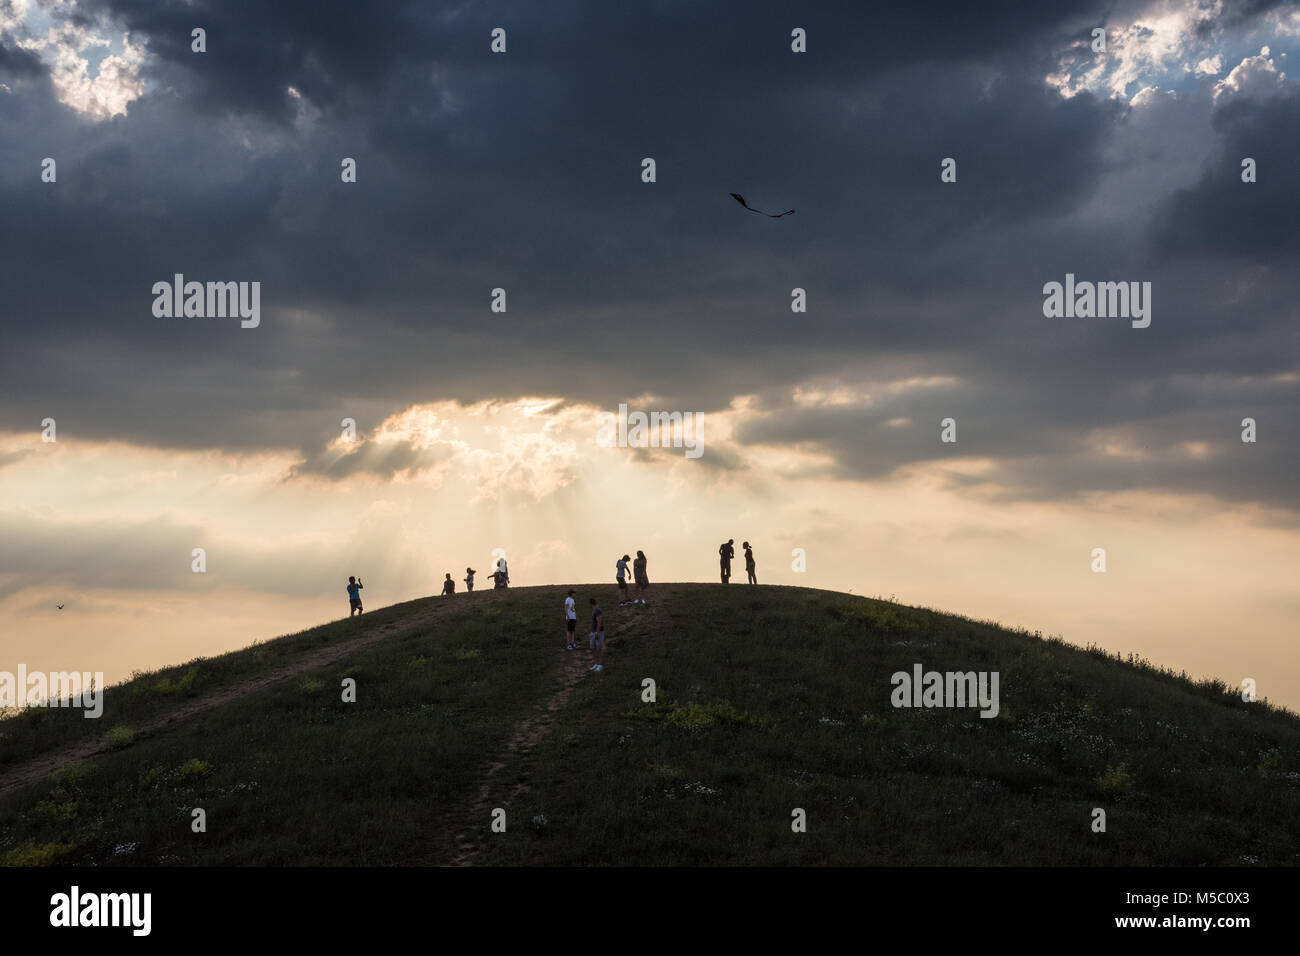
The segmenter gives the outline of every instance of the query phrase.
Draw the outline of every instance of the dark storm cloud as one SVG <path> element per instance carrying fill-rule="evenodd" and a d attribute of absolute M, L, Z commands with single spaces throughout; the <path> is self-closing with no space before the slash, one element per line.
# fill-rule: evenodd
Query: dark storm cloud
<path fill-rule="evenodd" d="M 1294 382 L 1155 378 L 1082 391 L 1064 389 L 1032 371 L 1018 382 L 941 383 L 896 395 L 884 395 L 869 406 L 767 407 L 772 416 L 743 427 L 736 438 L 744 444 L 795 444 L 829 455 L 833 461 L 824 472 L 837 477 L 882 480 L 909 464 L 991 458 L 993 469 L 974 477 L 953 472 L 952 480 L 996 495 L 1030 499 L 1065 498 L 1096 490 L 1119 491 L 1156 488 L 1174 491 L 1216 493 L 1240 503 L 1292 504 L 1300 494 L 1300 479 L 1289 464 L 1300 441 L 1300 424 L 1294 414 Z M 956 443 L 941 442 L 941 422 L 954 419 Z M 1245 417 L 1256 421 L 1256 442 L 1241 440 Z M 1034 395 L 1032 415 L 1024 407 L 1026 394 Z"/>
<path fill-rule="evenodd" d="M 93 0 L 82 4 L 86 11 L 120 23 L 135 36 L 147 38 L 151 52 L 159 61 L 153 72 L 160 84 L 178 91 L 191 108 L 218 115 L 256 113 L 285 124 L 294 114 L 283 94 L 290 84 L 321 107 L 332 108 L 353 94 L 373 95 L 407 62 L 424 59 L 438 50 L 429 43 L 439 35 L 424 18 L 437 7 L 430 4 L 315 2 L 264 3 L 259 0 L 214 0 L 210 2 L 136 2 L 132 0 Z M 199 55 L 192 50 L 192 30 L 204 29 L 206 52 Z"/>
<path fill-rule="evenodd" d="M 559 0 L 553 2 L 445 3 L 260 2 L 256 0 L 144 3 L 133 0 L 90 0 L 82 4 L 84 20 L 105 16 L 146 38 L 161 64 L 156 73 L 195 107 L 220 113 L 255 111 L 286 122 L 283 88 L 291 84 L 322 107 L 341 106 L 351 93 L 373 94 L 421 70 L 435 64 L 488 76 L 553 84 L 585 98 L 553 105 L 604 110 L 583 118 L 603 138 L 627 111 L 644 123 L 666 122 L 681 132 L 679 111 L 664 112 L 665 99 L 687 109 L 697 123 L 708 120 L 711 99 L 759 99 L 774 91 L 854 81 L 906 63 L 984 60 L 1009 50 L 1035 49 L 1046 63 L 1047 39 L 1059 39 L 1063 16 L 1033 0 L 1018 0 L 982 9 L 954 3 L 865 12 L 857 0 L 829 0 L 794 11 L 784 0 L 749 2 L 660 2 L 640 7 Z M 815 68 L 789 59 L 790 30 L 796 25 L 808 31 L 818 57 Z M 490 30 L 499 26 L 511 33 L 509 58 L 486 59 Z M 408 90 L 395 101 L 393 115 L 408 116 L 419 103 L 419 90 Z M 1079 3 L 1070 16 L 1095 21 L 1105 3 Z M 191 31 L 198 26 L 207 30 L 208 54 L 191 53 Z M 527 102 L 526 90 L 507 90 L 514 104 Z"/>
<path fill-rule="evenodd" d="M 11 80 L 18 77 L 33 78 L 43 75 L 45 71 L 38 57 L 30 52 L 9 45 L 0 37 L 0 81 Z"/>
<path fill-rule="evenodd" d="M 1300 187 L 1275 156 L 1294 155 L 1295 119 L 1269 103 L 1222 107 L 1215 127 L 1226 163 L 1244 142 L 1270 162 L 1249 202 L 1265 224 L 1252 241 L 1230 196 L 1232 166 L 1164 206 L 1155 225 L 1082 223 L 1075 218 L 1108 173 L 1105 149 L 1128 111 L 1085 93 L 1065 101 L 1042 84 L 1058 50 L 1104 17 L 1105 4 L 916 5 L 866 14 L 858 3 L 744 5 L 662 3 L 647 11 L 602 4 L 144 4 L 107 1 L 87 6 L 87 18 L 111 17 L 149 44 L 151 91 L 113 121 L 92 126 L 55 102 L 49 83 L 32 81 L 22 97 L 0 97 L 0 191 L 8 228 L 0 236 L 8 322 L 40 334 L 10 337 L 0 365 L 8 384 L 0 425 L 27 430 L 57 411 L 61 436 L 116 437 L 159 446 L 303 449 L 306 474 L 353 468 L 389 474 L 401 462 L 335 461 L 322 449 L 349 415 L 364 429 L 415 401 L 553 393 L 605 407 L 650 391 L 668 408 L 712 412 L 740 392 L 779 391 L 811 376 L 955 376 L 950 403 L 985 424 L 963 432 L 1009 463 L 1049 455 L 1086 459 L 1082 435 L 1176 412 L 1185 390 L 1155 388 L 1143 409 L 1115 402 L 1163 376 L 1275 374 L 1295 367 L 1294 334 L 1286 332 L 1295 280 L 1276 271 Z M 753 439 L 824 442 L 844 477 L 867 476 L 934 454 L 929 435 L 876 427 L 864 445 L 860 421 L 785 410 Z M 1085 278 L 1151 278 L 1159 291 L 1152 329 L 1043 319 L 1041 285 L 1072 271 Z M 262 281 L 262 327 L 243 331 L 230 319 L 154 319 L 150 286 L 178 271 L 193 279 Z M 931 418 L 940 410 L 926 392 L 906 395 L 888 417 Z M 735 190 L 757 205 L 799 209 L 778 222 L 747 215 L 727 194 Z M 1295 490 L 1276 459 L 1261 455 L 1269 495 Z M 1213 463 L 1195 471 L 1202 485 L 1230 487 L 1234 476 Z M 1242 401 L 1248 409 L 1278 402 L 1276 387 L 1260 385 Z M 1181 426 L 1211 442 L 1220 422 L 1207 416 Z M 38 183 L 43 155 L 59 156 L 59 183 Z M 791 27 L 808 29 L 810 54 L 789 53 Z M 506 56 L 487 52 L 493 26 L 510 31 Z M 939 184 L 939 159 L 958 159 L 958 184 Z M 339 183 L 341 157 L 358 158 L 358 184 Z M 507 288 L 509 313 L 488 312 L 490 289 Z M 790 313 L 792 287 L 808 289 L 810 312 Z M 642 156 L 657 158 L 658 183 L 639 182 Z M 208 54 L 190 53 L 192 27 L 208 30 Z M 1182 488 L 1192 472 L 1174 469 L 1151 480 Z M 1059 490 L 1106 480 L 1100 465 Z"/>
<path fill-rule="evenodd" d="M 1300 93 L 1293 87 L 1263 101 L 1232 96 L 1214 112 L 1214 124 L 1218 137 L 1217 149 L 1200 180 L 1193 187 L 1175 192 L 1153 223 L 1151 241 L 1167 255 L 1210 254 L 1224 259 L 1295 265 L 1294 257 L 1300 250 L 1300 189 L 1293 173 L 1300 150 Z M 1242 160 L 1248 157 L 1257 161 L 1257 182 L 1242 183 Z"/>

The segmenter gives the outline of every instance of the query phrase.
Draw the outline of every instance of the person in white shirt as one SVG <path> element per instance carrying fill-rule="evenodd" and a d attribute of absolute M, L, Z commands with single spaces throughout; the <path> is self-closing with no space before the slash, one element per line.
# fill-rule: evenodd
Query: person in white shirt
<path fill-rule="evenodd" d="M 576 605 L 574 599 L 575 589 L 569 589 L 564 605 L 566 625 L 566 650 L 574 650 L 577 645 L 575 644 L 576 614 Z"/>
<path fill-rule="evenodd" d="M 620 599 L 620 607 L 629 604 L 626 577 L 629 571 L 628 563 L 630 559 L 626 554 L 616 562 L 617 582 Z"/>

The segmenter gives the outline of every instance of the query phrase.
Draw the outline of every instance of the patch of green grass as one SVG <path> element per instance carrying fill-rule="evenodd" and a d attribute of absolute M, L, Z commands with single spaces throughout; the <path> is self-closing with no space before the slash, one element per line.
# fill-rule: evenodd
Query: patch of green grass
<path fill-rule="evenodd" d="M 139 788 L 142 791 L 151 790 L 161 781 L 166 773 L 166 768 L 160 764 L 148 767 L 140 773 Z"/>
<path fill-rule="evenodd" d="M 192 781 L 209 775 L 213 769 L 213 765 L 197 758 L 191 758 L 178 768 L 178 778 L 183 781 Z"/>
<path fill-rule="evenodd" d="M 110 729 L 105 737 L 105 743 L 111 749 L 121 749 L 129 746 L 135 741 L 135 731 L 132 727 L 119 725 Z"/>
<path fill-rule="evenodd" d="M 683 705 L 674 703 L 663 717 L 663 721 L 667 726 L 680 728 L 690 731 L 704 730 L 718 724 L 729 724 L 763 726 L 765 721 L 761 718 L 739 712 L 731 702 L 726 700 L 721 700 L 710 703 L 690 701 Z"/>
<path fill-rule="evenodd" d="M 190 695 L 197 691 L 200 680 L 200 669 L 196 666 L 191 666 L 178 678 L 163 676 L 154 681 L 151 689 L 154 694 L 163 695 Z"/>
<path fill-rule="evenodd" d="M 860 719 L 863 728 L 869 731 L 878 731 L 883 730 L 888 725 L 888 721 L 884 718 L 873 714 L 865 714 Z"/>
<path fill-rule="evenodd" d="M 34 809 L 35 813 L 47 821 L 56 825 L 67 825 L 76 820 L 79 809 L 78 801 L 70 799 L 64 787 L 58 787 L 50 796 L 38 802 Z"/>
<path fill-rule="evenodd" d="M 845 598 L 836 602 L 833 606 L 834 614 L 842 620 L 862 623 L 871 630 L 889 633 L 904 633 L 921 631 L 926 626 L 926 618 L 921 614 L 899 605 L 874 600 Z"/>
<path fill-rule="evenodd" d="M 87 760 L 77 760 L 60 767 L 54 771 L 52 778 L 55 783 L 67 787 L 76 787 L 88 780 L 94 773 L 95 769 L 93 764 Z"/>
<path fill-rule="evenodd" d="M 1278 776 L 1284 771 L 1282 753 L 1276 749 L 1272 749 L 1263 755 L 1256 768 L 1256 773 L 1263 778 L 1270 778 Z"/>
<path fill-rule="evenodd" d="M 1128 792 L 1133 789 L 1134 783 L 1133 777 L 1124 764 L 1115 767 L 1107 766 L 1105 770 L 1096 777 L 1096 784 L 1104 794 L 1115 794 Z"/>
<path fill-rule="evenodd" d="M 59 862 L 73 847 L 69 844 L 30 841 L 29 840 L 7 851 L 0 859 L 0 865 L 11 867 L 26 867 L 49 866 Z"/>

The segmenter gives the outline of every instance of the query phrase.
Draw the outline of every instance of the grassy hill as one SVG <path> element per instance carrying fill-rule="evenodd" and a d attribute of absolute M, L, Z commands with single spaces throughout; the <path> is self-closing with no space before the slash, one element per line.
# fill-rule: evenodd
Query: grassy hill
<path fill-rule="evenodd" d="M 655 586 L 652 605 L 620 608 L 612 585 L 578 586 L 579 614 L 595 595 L 608 613 L 606 671 L 587 672 L 587 652 L 563 650 L 561 605 L 566 585 L 417 600 L 133 679 L 108 690 L 103 719 L 86 721 L 77 710 L 30 709 L 0 722 L 0 862 L 7 864 L 464 864 L 1150 864 L 1271 865 L 1300 863 L 1300 718 L 1262 703 L 1243 703 L 1231 689 L 986 623 L 805 587 L 680 584 Z M 927 670 L 999 672 L 1000 712 L 988 720 L 972 709 L 895 709 L 889 676 L 919 663 Z M 490 831 L 493 809 L 506 810 L 506 832 Z M 807 833 L 791 832 L 793 809 L 806 812 Z M 344 678 L 356 679 L 356 703 L 341 701 Z M 1106 833 L 1091 830 L 1094 807 L 1106 812 Z M 206 832 L 191 831 L 194 807 L 206 813 Z M 655 680 L 657 701 L 643 701 L 643 678 Z"/>

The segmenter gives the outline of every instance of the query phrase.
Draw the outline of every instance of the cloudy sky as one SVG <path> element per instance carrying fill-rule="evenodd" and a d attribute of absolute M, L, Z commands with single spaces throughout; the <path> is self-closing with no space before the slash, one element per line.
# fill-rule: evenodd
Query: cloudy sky
<path fill-rule="evenodd" d="M 864 14 L 860 2 L 412 3 L 0 0 L 0 381 L 0 667 L 103 669 L 110 678 L 314 625 L 344 613 L 346 575 L 360 573 L 371 607 L 428 593 L 504 549 L 517 585 L 611 581 L 617 556 L 644 548 L 653 580 L 713 580 L 720 540 L 753 541 L 760 580 L 878 594 L 1137 653 L 1193 674 L 1256 679 L 1262 696 L 1300 707 L 1299 350 L 1300 90 L 1289 62 L 1300 47 L 1300 4 L 1263 2 L 919 3 Z M 154 315 L 154 283 L 187 280 L 260 282 L 261 322 Z M 1078 280 L 1151 282 L 1151 320 L 1045 317 L 1043 285 Z M 598 428 L 617 407 L 701 414 L 703 449 L 603 447 Z M 746 213 L 727 193 L 768 211 L 798 210 L 781 220 Z M 956 159 L 956 182 L 941 182 L 941 160 Z M 1242 159 L 1254 159 L 1258 181 L 1242 183 Z M 206 550 L 207 573 L 190 571 L 196 547 Z M 791 311 L 794 288 L 806 290 L 807 312 Z M 955 419 L 956 442 L 940 441 L 943 419 Z M 1093 548 L 1106 549 L 1106 573 L 1093 572 Z"/>

